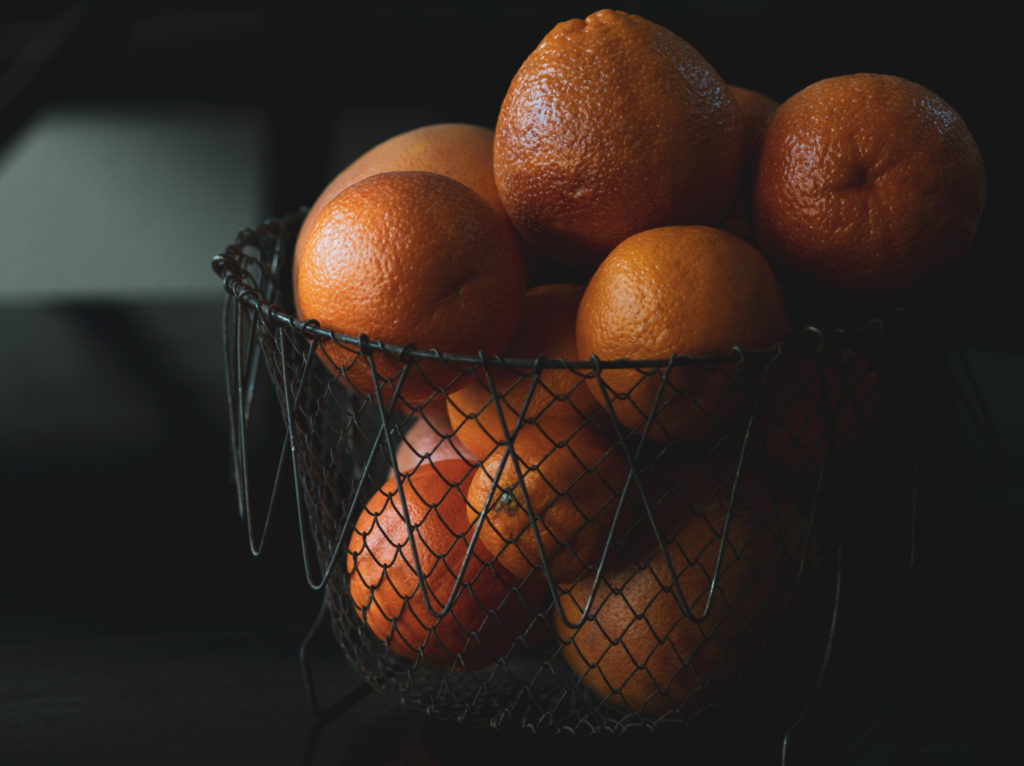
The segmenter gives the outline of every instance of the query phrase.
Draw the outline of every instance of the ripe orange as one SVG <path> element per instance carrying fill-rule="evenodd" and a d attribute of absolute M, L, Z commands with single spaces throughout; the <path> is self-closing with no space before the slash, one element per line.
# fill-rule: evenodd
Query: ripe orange
<path fill-rule="evenodd" d="M 493 162 L 494 129 L 483 126 L 463 123 L 440 123 L 419 127 L 391 137 L 367 150 L 339 173 L 322 191 L 310 208 L 299 231 L 295 247 L 296 256 L 292 272 L 297 275 L 299 259 L 307 237 L 320 211 L 339 193 L 352 184 L 381 172 L 402 171 L 427 171 L 447 176 L 461 182 L 477 193 L 495 210 L 506 226 L 511 227 L 494 183 Z M 521 241 L 524 258 L 530 258 L 529 268 L 539 268 L 535 253 Z"/>
<path fill-rule="evenodd" d="M 522 577 L 543 569 L 542 554 L 554 583 L 571 581 L 599 561 L 621 500 L 619 529 L 628 527 L 631 510 L 631 495 L 622 499 L 629 468 L 625 458 L 591 425 L 583 425 L 566 440 L 555 442 L 534 427 L 524 428 L 513 442 L 513 448 L 497 448 L 477 471 L 467 493 L 467 517 L 472 526 L 482 514 L 479 539 L 509 571 Z"/>
<path fill-rule="evenodd" d="M 701 226 L 673 226 L 644 231 L 629 238 L 609 253 L 589 282 L 580 305 L 576 328 L 578 352 L 584 359 L 595 353 L 601 360 L 667 358 L 672 354 L 701 356 L 725 354 L 734 346 L 750 349 L 768 347 L 787 333 L 783 296 L 770 266 L 750 244 L 724 230 Z M 602 384 L 608 388 L 614 414 L 627 429 L 642 429 L 658 400 L 648 437 L 661 441 L 675 440 L 700 441 L 717 434 L 744 402 L 744 394 L 736 364 L 679 364 L 668 372 L 665 389 L 657 399 L 663 369 L 603 369 L 599 378 L 588 378 L 596 399 L 603 402 Z"/>
<path fill-rule="evenodd" d="M 961 261 L 970 248 L 985 200 L 985 172 L 979 149 L 961 117 L 945 101 L 922 85 L 895 76 L 879 74 L 852 74 L 819 80 L 790 97 L 777 110 L 763 137 L 753 179 L 752 216 L 756 240 L 767 258 L 830 286 L 858 294 L 888 294 L 908 289 Z"/>
<path fill-rule="evenodd" d="M 780 500 L 776 514 L 765 482 L 748 478 L 741 481 L 732 517 L 725 528 L 731 486 L 727 476 L 703 466 L 691 466 L 675 498 L 678 508 L 665 504 L 658 512 L 666 547 L 650 546 L 634 560 L 608 570 L 596 585 L 591 575 L 580 579 L 558 597 L 567 621 L 554 620 L 565 660 L 587 686 L 607 702 L 654 718 L 668 711 L 695 712 L 704 705 L 721 702 L 763 646 L 766 633 L 790 605 L 798 563 L 809 534 L 808 526 L 788 501 Z M 713 596 L 710 587 L 720 551 L 723 558 Z M 590 611 L 584 617 L 584 609 L 593 591 L 594 597 Z"/>
<path fill-rule="evenodd" d="M 458 181 L 430 172 L 408 171 L 376 174 L 345 189 L 322 209 L 309 233 L 300 261 L 295 290 L 298 317 L 317 320 L 323 327 L 351 336 L 366 334 L 370 340 L 458 354 L 501 353 L 519 322 L 525 290 L 523 265 L 512 234 L 480 196 Z M 401 393 L 407 403 L 423 402 L 458 379 L 458 371 L 439 361 L 420 362 L 410 368 Z M 343 379 L 365 395 L 375 391 L 370 366 L 353 348 L 332 342 L 321 346 L 322 355 L 340 370 Z M 374 354 L 381 392 L 390 397 L 403 366 L 398 357 Z"/>
<path fill-rule="evenodd" d="M 431 665 L 474 669 L 485 666 L 512 650 L 543 610 L 544 582 L 538 579 L 530 583 L 506 571 L 479 543 L 470 551 L 464 495 L 473 478 L 461 459 L 420 466 L 411 476 L 386 482 L 359 515 L 348 543 L 346 563 L 351 597 L 363 621 L 396 655 Z M 457 582 L 458 573 L 468 558 L 462 580 Z M 419 586 L 421 572 L 426 588 Z"/>
<path fill-rule="evenodd" d="M 453 429 L 478 459 L 485 459 L 505 437 L 501 419 L 511 435 L 521 414 L 525 423 L 536 424 L 554 440 L 562 433 L 570 433 L 586 418 L 594 414 L 599 407 L 585 382 L 581 371 L 565 368 L 547 368 L 535 375 L 528 369 L 514 369 L 492 366 L 487 369 L 501 405 L 500 414 L 482 370 L 448 397 L 448 416 Z M 559 283 L 540 285 L 527 289 L 521 321 L 503 353 L 506 358 L 528 360 L 544 355 L 547 359 L 578 360 L 575 330 L 577 310 L 585 288 L 581 285 Z"/>
<path fill-rule="evenodd" d="M 601 10 L 582 19 L 573 19 L 556 25 L 522 64 L 505 94 L 497 121 L 494 154 L 495 181 L 510 218 L 527 240 L 552 259 L 592 270 L 603 256 L 628 236 L 648 228 L 676 223 L 719 223 L 731 205 L 739 188 L 743 160 L 740 112 L 724 81 L 698 51 L 671 31 L 644 18 L 612 10 Z"/>
<path fill-rule="evenodd" d="M 760 140 L 779 104 L 776 100 L 761 92 L 735 85 L 730 83 L 729 88 L 739 106 L 743 129 L 745 166 L 744 181 L 739 195 L 721 227 L 749 241 L 753 241 L 753 234 L 749 220 L 750 173 Z"/>

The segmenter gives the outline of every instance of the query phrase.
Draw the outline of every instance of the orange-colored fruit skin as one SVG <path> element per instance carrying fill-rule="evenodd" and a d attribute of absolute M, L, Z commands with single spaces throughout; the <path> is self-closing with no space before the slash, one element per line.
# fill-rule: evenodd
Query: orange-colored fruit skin
<path fill-rule="evenodd" d="M 526 289 L 522 262 L 512 234 L 479 195 L 453 179 L 434 173 L 412 171 L 376 174 L 345 189 L 321 210 L 306 242 L 294 288 L 299 319 L 315 319 L 323 327 L 355 338 L 363 333 L 372 341 L 456 354 L 501 353 L 518 324 Z M 319 349 L 328 362 L 342 371 L 342 379 L 367 396 L 379 387 L 389 400 L 403 365 L 394 355 L 374 354 L 378 382 L 375 387 L 369 363 L 352 348 L 325 342 Z M 401 396 L 412 404 L 428 400 L 459 381 L 459 371 L 440 361 L 425 361 L 410 368 Z"/>
<path fill-rule="evenodd" d="M 578 352 L 584 359 L 593 354 L 603 361 L 667 359 L 672 355 L 710 356 L 728 353 L 733 346 L 758 350 L 784 338 L 788 331 L 782 292 L 769 265 L 749 243 L 723 230 L 700 226 L 675 226 L 649 230 L 630 237 L 608 255 L 589 282 L 580 305 L 576 328 Z M 605 387 L 615 415 L 624 427 L 638 433 L 656 408 L 647 437 L 659 441 L 704 441 L 719 434 L 745 403 L 746 393 L 736 363 L 692 364 L 681 362 L 666 373 L 661 369 L 608 368 L 587 381 L 599 401 L 604 401 Z M 659 399 L 657 393 L 663 377 L 668 379 Z"/>
<path fill-rule="evenodd" d="M 346 568 L 349 576 L 349 592 L 357 611 L 369 629 L 398 656 L 435 666 L 477 669 L 486 666 L 520 645 L 544 610 L 545 587 L 541 579 L 528 582 L 508 572 L 479 544 L 468 550 L 470 534 L 465 513 L 465 496 L 474 475 L 460 459 L 422 465 L 410 477 L 403 477 L 404 507 L 395 478 L 385 483 L 359 516 L 347 546 Z M 466 561 L 465 570 L 459 582 L 456 577 Z M 405 522 L 410 522 L 413 531 L 411 539 Z M 419 585 L 422 572 L 425 589 Z"/>
<path fill-rule="evenodd" d="M 585 381 L 583 371 L 566 368 L 547 368 L 535 374 L 524 368 L 510 369 L 492 365 L 487 370 L 500 403 L 500 414 L 483 370 L 478 371 L 469 381 L 448 395 L 448 417 L 454 431 L 478 459 L 484 460 L 499 443 L 506 441 L 506 429 L 511 435 L 521 415 L 525 424 L 539 425 L 551 438 L 570 433 L 600 408 Z M 582 285 L 555 283 L 535 286 L 527 290 L 521 321 L 503 355 L 508 359 L 533 360 L 543 355 L 548 360 L 577 361 L 575 327 L 578 308 L 584 289 Z"/>
<path fill-rule="evenodd" d="M 731 484 L 704 466 L 691 466 L 675 496 L 668 496 L 655 514 L 666 543 L 664 550 L 653 544 L 653 532 L 646 534 L 647 546 L 638 546 L 636 561 L 622 561 L 595 584 L 593 575 L 582 578 L 561 593 L 558 601 L 566 619 L 555 618 L 556 635 L 563 641 L 562 656 L 588 687 L 606 702 L 653 718 L 669 712 L 688 714 L 724 700 L 763 644 L 763 633 L 791 606 L 793 586 L 805 545 L 814 550 L 807 523 L 787 501 L 779 501 L 781 545 L 769 495 L 763 483 L 742 480 L 735 508 L 725 530 Z M 717 584 L 709 606 L 709 592 L 720 549 L 723 556 Z M 590 595 L 594 594 L 590 612 L 583 614 Z M 677 599 L 676 585 L 684 602 Z"/>
<path fill-rule="evenodd" d="M 512 450 L 500 446 L 481 464 L 467 493 L 467 517 L 472 525 L 480 524 L 480 540 L 508 570 L 522 577 L 544 571 L 545 561 L 552 583 L 569 582 L 599 562 L 618 513 L 617 530 L 629 527 L 635 499 L 627 490 L 628 462 L 593 426 L 583 425 L 564 441 L 554 442 L 534 427 L 524 428 L 515 439 Z M 534 520 L 540 537 L 534 533 Z"/>
<path fill-rule="evenodd" d="M 471 467 L 475 466 L 476 460 L 472 453 L 453 432 L 442 399 L 437 399 L 441 406 L 425 407 L 413 416 L 411 425 L 406 429 L 400 442 L 393 447 L 395 456 L 395 467 L 389 468 L 388 479 L 394 478 L 396 473 L 404 475 L 411 474 L 423 464 L 430 464 L 456 459 L 464 461 Z"/>
<path fill-rule="evenodd" d="M 549 257 L 589 271 L 618 243 L 638 231 L 668 224 L 687 223 L 718 224 L 737 195 L 743 166 L 742 130 L 739 109 L 725 82 L 691 45 L 671 31 L 641 17 L 607 9 L 555 25 L 523 63 L 510 84 L 500 108 L 495 135 L 494 164 L 496 184 L 510 218 L 526 239 Z"/>
<path fill-rule="evenodd" d="M 303 252 L 306 239 L 320 211 L 338 194 L 352 184 L 379 173 L 397 171 L 427 171 L 447 176 L 464 184 L 481 196 L 495 210 L 506 226 L 513 230 L 495 186 L 493 171 L 494 129 L 479 125 L 464 123 L 439 123 L 422 126 L 393 136 L 367 150 L 333 178 L 310 207 L 297 236 L 295 251 L 297 256 Z M 537 254 L 515 233 L 529 276 L 544 267 Z M 293 261 L 293 274 L 297 274 L 299 259 Z"/>
<path fill-rule="evenodd" d="M 750 242 L 755 242 L 752 227 L 749 220 L 751 176 L 754 162 L 761 138 L 780 103 L 764 93 L 730 83 L 729 88 L 737 102 L 740 110 L 744 139 L 745 170 L 740 192 L 729 213 L 721 224 L 722 228 Z"/>
<path fill-rule="evenodd" d="M 977 144 L 961 117 L 945 101 L 924 86 L 896 76 L 862 73 L 822 79 L 787 98 L 778 108 L 762 138 L 753 177 L 752 214 L 755 238 L 766 257 L 826 286 L 857 294 L 891 294 L 908 290 L 961 261 L 970 249 L 986 198 L 985 168 Z"/>

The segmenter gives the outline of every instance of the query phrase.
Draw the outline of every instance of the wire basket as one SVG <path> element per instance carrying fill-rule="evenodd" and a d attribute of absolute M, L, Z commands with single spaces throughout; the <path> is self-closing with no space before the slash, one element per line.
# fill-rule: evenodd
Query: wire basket
<path fill-rule="evenodd" d="M 828 658 L 849 515 L 842 511 L 848 488 L 864 481 L 865 461 L 878 460 L 877 439 L 894 410 L 892 338 L 903 324 L 898 316 L 828 333 L 810 326 L 768 349 L 735 349 L 718 357 L 576 361 L 450 355 L 338 335 L 295 317 L 289 292 L 291 250 L 304 210 L 242 231 L 213 265 L 227 290 L 223 339 L 239 508 L 249 527 L 255 553 L 263 543 L 251 493 L 247 445 L 257 377 L 269 374 L 284 421 L 285 439 L 267 507 L 273 509 L 292 473 L 308 582 L 323 590 L 333 633 L 350 662 L 371 687 L 396 693 L 404 704 L 434 716 L 470 724 L 581 734 L 735 718 L 756 706 L 793 719 L 812 694 Z M 409 381 L 440 380 L 426 396 L 408 399 Z M 457 394 L 475 385 L 478 405 Z"/>

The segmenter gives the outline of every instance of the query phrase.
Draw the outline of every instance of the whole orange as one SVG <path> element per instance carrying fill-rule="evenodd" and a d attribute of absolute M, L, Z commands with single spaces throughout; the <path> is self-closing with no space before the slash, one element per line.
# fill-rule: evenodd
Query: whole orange
<path fill-rule="evenodd" d="M 551 258 L 591 270 L 618 243 L 638 231 L 667 224 L 692 223 L 717 224 L 726 214 L 738 191 L 743 162 L 742 131 L 739 109 L 725 82 L 699 52 L 675 33 L 640 16 L 604 9 L 583 18 L 558 23 L 526 58 L 512 80 L 500 108 L 495 135 L 494 168 L 496 184 L 510 218 L 526 239 Z"/>
<path fill-rule="evenodd" d="M 478 459 L 485 459 L 498 444 L 506 440 L 505 428 L 511 435 L 521 415 L 524 423 L 539 425 L 552 439 L 561 433 L 570 432 L 599 408 L 581 372 L 567 367 L 549 367 L 534 373 L 528 368 L 490 366 L 485 370 L 480 370 L 464 385 L 448 395 L 448 415 L 452 428 Z M 582 285 L 556 283 L 535 286 L 527 290 L 521 321 L 503 353 L 507 360 L 533 360 L 543 355 L 550 360 L 577 361 L 575 327 L 578 308 L 584 289 Z M 500 403 L 500 411 L 491 392 L 491 385 Z"/>
<path fill-rule="evenodd" d="M 755 248 L 740 238 L 721 229 L 701 226 L 675 226 L 647 230 L 625 240 L 608 255 L 589 281 L 578 312 L 576 334 L 579 354 L 586 359 L 595 354 L 602 361 L 667 359 L 672 355 L 712 356 L 727 353 L 734 345 L 748 350 L 768 347 L 787 333 L 783 295 L 770 266 Z M 739 365 L 731 363 L 679 363 L 671 368 L 603 368 L 599 377 L 587 378 L 597 399 L 603 402 L 606 388 L 615 415 L 626 429 L 639 430 L 651 419 L 648 437 L 660 441 L 676 440 L 699 441 L 713 437 L 734 416 L 745 400 Z"/>
<path fill-rule="evenodd" d="M 553 583 L 570 582 L 599 561 L 618 512 L 617 530 L 629 527 L 632 497 L 625 487 L 630 468 L 624 457 L 591 425 L 583 425 L 565 440 L 553 441 L 535 427 L 524 428 L 516 437 L 511 448 L 498 448 L 481 464 L 467 492 L 467 517 L 471 525 L 480 524 L 480 541 L 510 571 L 522 577 L 544 570 L 545 561 Z"/>
<path fill-rule="evenodd" d="M 606 571 L 600 581 L 587 575 L 562 592 L 558 602 L 566 618 L 554 620 L 565 660 L 588 687 L 608 703 L 652 717 L 671 711 L 690 713 L 723 700 L 763 647 L 766 633 L 791 605 L 796 574 L 804 544 L 811 545 L 808 525 L 789 502 L 780 498 L 774 506 L 765 482 L 742 478 L 731 517 L 728 512 L 732 481 L 706 467 L 691 465 L 676 493 L 657 510 L 665 547 L 651 545 L 639 550 L 635 561 L 624 561 Z M 590 610 L 584 612 L 592 594 Z"/>
<path fill-rule="evenodd" d="M 892 75 L 862 73 L 827 78 L 810 84 L 781 103 L 763 136 L 753 178 L 752 215 L 755 237 L 767 258 L 830 286 L 858 294 L 890 294 L 911 288 L 962 260 L 971 246 L 984 204 L 987 187 L 981 152 L 963 120 L 950 105 L 923 85 Z"/>
<path fill-rule="evenodd" d="M 349 578 L 349 592 L 360 616 L 369 628 L 394 654 L 431 665 L 474 669 L 484 667 L 513 649 L 544 610 L 544 582 L 538 578 L 531 584 L 505 570 L 481 544 L 469 548 L 469 531 L 465 510 L 465 494 L 473 477 L 461 459 L 421 465 L 411 475 L 387 481 L 368 503 L 356 522 L 347 547 L 346 566 Z"/>
<path fill-rule="evenodd" d="M 467 123 L 440 123 L 423 126 L 392 136 L 367 150 L 333 178 L 311 206 L 299 231 L 295 247 L 296 257 L 293 263 L 293 273 L 297 273 L 298 265 L 305 241 L 320 211 L 340 192 L 354 183 L 381 172 L 418 170 L 441 174 L 461 182 L 481 196 L 510 227 L 494 181 L 493 166 L 494 129 Z M 533 251 L 522 243 L 525 258 L 533 256 Z"/>
<path fill-rule="evenodd" d="M 346 188 L 322 209 L 308 235 L 297 274 L 295 293 L 298 317 L 353 338 L 364 334 L 372 341 L 457 354 L 501 353 L 518 324 L 526 288 L 522 262 L 512 233 L 483 198 L 458 181 L 430 172 L 407 171 L 377 174 Z M 365 395 L 379 389 L 390 398 L 404 365 L 398 357 L 382 353 L 373 354 L 375 371 L 354 346 L 328 342 L 319 349 L 347 383 Z M 457 381 L 460 373 L 439 359 L 410 365 L 401 395 L 408 404 L 425 401 Z"/>

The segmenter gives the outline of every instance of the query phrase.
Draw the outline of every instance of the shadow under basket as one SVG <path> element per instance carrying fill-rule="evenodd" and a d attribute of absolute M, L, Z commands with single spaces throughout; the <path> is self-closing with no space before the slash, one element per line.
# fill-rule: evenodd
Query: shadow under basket
<path fill-rule="evenodd" d="M 449 355 L 341 336 L 296 318 L 289 290 L 292 248 L 304 211 L 243 230 L 213 265 L 227 290 L 223 330 L 234 464 L 241 513 L 257 553 L 272 508 L 294 489 L 309 586 L 323 590 L 330 626 L 349 661 L 368 684 L 431 716 L 469 724 L 543 732 L 586 734 L 714 721 L 739 728 L 768 714 L 783 727 L 799 718 L 820 683 L 834 637 L 842 573 L 854 548 L 890 581 L 904 576 L 912 540 L 914 438 L 908 410 L 908 324 L 905 311 L 843 330 L 802 329 L 769 349 L 735 350 L 715 358 L 574 361 Z M 268 375 L 284 420 L 284 441 L 269 498 L 251 498 L 250 423 L 258 380 Z"/>

